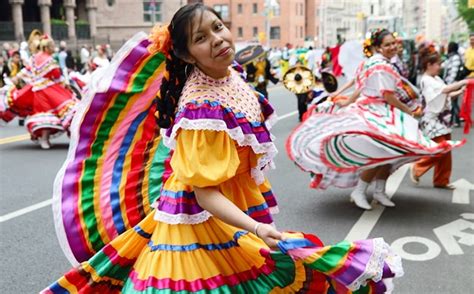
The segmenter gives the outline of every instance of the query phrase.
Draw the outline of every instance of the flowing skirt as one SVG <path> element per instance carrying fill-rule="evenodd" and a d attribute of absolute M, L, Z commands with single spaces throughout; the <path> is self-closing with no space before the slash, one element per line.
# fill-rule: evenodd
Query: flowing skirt
<path fill-rule="evenodd" d="M 418 123 L 416 119 L 379 99 L 373 99 L 365 98 L 349 106 L 345 109 L 340 109 L 331 102 L 326 102 L 317 107 L 309 117 L 292 132 L 287 140 L 286 148 L 290 158 L 302 169 L 313 174 L 313 180 L 311 186 L 315 188 L 325 189 L 331 186 L 346 188 L 355 186 L 360 173 L 364 170 L 379 166 L 390 164 L 393 171 L 406 163 L 416 161 L 422 157 L 433 156 L 447 152 L 456 147 L 461 146 L 464 142 L 452 141 L 437 143 L 424 136 L 418 127 Z"/>
<path fill-rule="evenodd" d="M 298 293 L 380 293 L 391 291 L 391 278 L 403 275 L 400 258 L 394 254 L 381 238 L 354 242 L 342 242 L 332 246 L 323 246 L 317 237 L 296 233 L 285 233 L 287 240 L 280 242 L 278 251 L 272 251 L 257 237 L 253 234 L 228 225 L 213 217 L 200 224 L 182 224 L 172 225 L 154 220 L 151 213 L 136 226 L 122 234 L 97 253 L 90 260 L 80 264 L 41 293 Z"/>

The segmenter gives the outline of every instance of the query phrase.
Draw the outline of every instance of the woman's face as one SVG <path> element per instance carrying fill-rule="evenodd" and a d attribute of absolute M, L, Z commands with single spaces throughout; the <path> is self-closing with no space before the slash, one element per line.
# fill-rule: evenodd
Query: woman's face
<path fill-rule="evenodd" d="M 441 63 L 439 60 L 438 62 L 432 63 L 428 63 L 426 68 L 426 72 L 431 75 L 435 76 L 439 74 L 440 72 L 441 67 Z"/>
<path fill-rule="evenodd" d="M 387 58 L 390 59 L 396 55 L 397 53 L 397 44 L 395 38 L 391 35 L 393 34 L 389 34 L 384 37 L 381 44 L 377 49 L 377 51 Z"/>
<path fill-rule="evenodd" d="M 20 55 L 18 54 L 14 54 L 12 57 L 12 62 L 18 64 L 20 63 Z"/>
<path fill-rule="evenodd" d="M 225 77 L 228 73 L 228 68 L 233 62 L 235 54 L 235 48 L 231 32 L 229 30 L 216 15 L 208 11 L 203 11 L 203 13 L 194 15 L 192 30 L 188 42 L 188 48 L 189 56 L 184 60 L 195 65 L 206 74 L 214 78 L 220 78 Z"/>
<path fill-rule="evenodd" d="M 402 42 L 397 42 L 397 54 L 401 56 L 402 56 L 403 52 L 404 49 L 403 44 Z"/>
<path fill-rule="evenodd" d="M 55 46 L 54 42 L 48 42 L 47 46 L 45 47 L 44 51 L 49 54 L 53 54 L 55 51 Z"/>

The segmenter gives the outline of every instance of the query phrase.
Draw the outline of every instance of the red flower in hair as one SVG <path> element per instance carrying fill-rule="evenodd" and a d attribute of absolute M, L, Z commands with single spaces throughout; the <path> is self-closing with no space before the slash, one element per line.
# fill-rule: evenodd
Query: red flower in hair
<path fill-rule="evenodd" d="M 153 53 L 159 52 L 163 53 L 167 58 L 171 57 L 169 53 L 172 48 L 172 43 L 170 33 L 168 27 L 169 26 L 160 26 L 158 25 L 153 28 L 149 38 L 152 43 L 150 47 L 149 46 L 149 51 Z"/>
<path fill-rule="evenodd" d="M 370 58 L 373 54 L 371 50 L 372 45 L 372 41 L 371 38 L 366 38 L 364 41 L 363 45 L 363 49 L 364 55 L 368 58 Z"/>
<path fill-rule="evenodd" d="M 428 45 L 427 48 L 429 54 L 437 54 L 436 48 L 434 44 L 435 43 L 432 43 Z"/>

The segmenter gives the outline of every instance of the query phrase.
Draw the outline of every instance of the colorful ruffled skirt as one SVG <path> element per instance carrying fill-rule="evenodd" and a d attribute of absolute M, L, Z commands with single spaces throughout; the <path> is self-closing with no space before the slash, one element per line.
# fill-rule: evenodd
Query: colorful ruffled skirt
<path fill-rule="evenodd" d="M 25 117 L 31 114 L 33 110 L 33 103 L 32 86 L 28 85 L 19 90 L 13 85 L 6 85 L 0 89 L 0 119 L 8 122 L 17 116 Z"/>
<path fill-rule="evenodd" d="M 464 141 L 452 141 L 437 143 L 424 136 L 420 130 L 416 119 L 379 99 L 362 98 L 342 110 L 332 102 L 325 102 L 314 109 L 310 116 L 290 134 L 286 144 L 288 155 L 300 168 L 312 174 L 311 187 L 325 189 L 331 186 L 346 188 L 355 186 L 360 173 L 364 170 L 383 165 L 391 165 L 392 171 L 407 163 L 416 161 L 423 157 L 436 155 L 447 152 L 456 147 L 463 145 Z"/>
<path fill-rule="evenodd" d="M 279 243 L 280 251 L 272 251 L 255 235 L 228 225 L 213 217 L 202 223 L 190 225 L 184 224 L 172 225 L 156 221 L 151 214 L 136 226 L 122 234 L 106 246 L 90 259 L 68 273 L 41 293 L 271 293 L 352 293 L 384 293 L 389 290 L 390 284 L 389 279 L 403 274 L 400 258 L 394 255 L 381 238 L 356 242 L 344 242 L 331 246 L 321 246 L 319 239 L 298 233 L 285 234 L 288 239 Z"/>
<path fill-rule="evenodd" d="M 28 85 L 19 90 L 13 85 L 6 86 L 0 89 L 0 118 L 7 122 L 11 121 L 15 116 L 26 117 L 26 126 L 28 131 L 33 139 L 39 138 L 41 130 L 48 129 L 51 135 L 58 134 L 69 130 L 70 125 L 75 112 L 77 100 L 72 93 L 59 84 L 55 84 L 47 88 L 37 91 L 33 91 L 31 85 Z"/>
<path fill-rule="evenodd" d="M 26 118 L 26 126 L 33 138 L 39 137 L 41 130 L 48 129 L 51 134 L 66 132 L 68 131 L 73 117 L 78 100 L 75 98 L 73 93 L 59 84 L 55 84 L 44 89 L 33 92 L 33 108 L 32 113 Z"/>

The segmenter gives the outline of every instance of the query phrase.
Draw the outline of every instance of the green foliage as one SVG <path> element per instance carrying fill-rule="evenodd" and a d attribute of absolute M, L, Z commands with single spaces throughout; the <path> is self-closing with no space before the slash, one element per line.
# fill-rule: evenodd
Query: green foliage
<path fill-rule="evenodd" d="M 468 8 L 468 0 L 457 0 L 457 7 L 460 17 L 465 20 L 467 24 L 470 31 L 474 33 L 474 8 Z"/>
<path fill-rule="evenodd" d="M 77 20 L 76 20 L 75 24 L 78 25 L 89 25 L 89 22 L 87 20 L 79 19 Z"/>
<path fill-rule="evenodd" d="M 51 24 L 56 25 L 66 25 L 66 22 L 64 20 L 60 19 L 56 19 L 52 18 L 51 20 Z"/>

